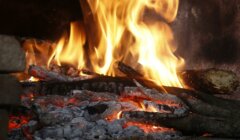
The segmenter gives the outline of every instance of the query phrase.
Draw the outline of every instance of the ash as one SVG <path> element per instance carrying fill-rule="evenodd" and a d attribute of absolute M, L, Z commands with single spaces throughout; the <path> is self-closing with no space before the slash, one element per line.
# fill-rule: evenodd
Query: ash
<path fill-rule="evenodd" d="M 9 134 L 9 140 L 27 140 L 31 139 L 38 140 L 98 140 L 121 139 L 147 139 L 164 140 L 181 139 L 181 133 L 177 131 L 170 129 L 159 131 L 146 132 L 140 127 L 132 125 L 133 126 L 126 125 L 128 121 L 126 118 L 117 118 L 117 113 L 124 111 L 135 111 L 139 109 L 130 103 L 118 100 L 118 96 L 112 93 L 98 93 L 89 91 L 81 90 L 74 90 L 65 96 L 55 95 L 49 95 L 36 97 L 32 102 L 26 102 L 26 97 L 22 103 L 22 104 L 33 111 L 36 117 L 35 117 L 26 124 L 25 124 L 19 128 L 12 130 Z"/>

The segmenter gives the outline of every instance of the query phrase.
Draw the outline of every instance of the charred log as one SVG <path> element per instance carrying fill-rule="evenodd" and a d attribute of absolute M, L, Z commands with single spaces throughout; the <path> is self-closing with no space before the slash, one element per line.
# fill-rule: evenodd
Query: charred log
<path fill-rule="evenodd" d="M 198 90 L 206 92 L 212 93 L 229 94 L 234 92 L 237 88 L 239 84 L 239 82 L 236 74 L 230 71 L 215 69 L 207 69 L 205 70 L 188 70 L 181 73 L 181 76 L 186 85 L 195 89 Z"/>
<path fill-rule="evenodd" d="M 29 68 L 28 73 L 30 75 L 45 81 L 61 81 L 65 82 L 70 81 L 77 81 L 82 80 L 87 78 L 85 77 L 80 77 L 82 76 L 74 77 L 68 76 L 64 74 L 63 75 L 60 71 L 59 73 L 57 72 L 51 71 L 46 69 L 39 66 L 33 65 L 32 64 Z"/>
<path fill-rule="evenodd" d="M 187 134 L 196 134 L 201 135 L 207 132 L 208 133 L 219 136 L 226 137 L 240 137 L 240 123 L 238 120 L 232 119 L 224 119 L 216 117 L 208 117 L 192 113 L 187 116 L 175 118 L 174 116 L 159 113 L 145 112 L 139 112 L 135 111 L 137 112 L 123 112 L 123 117 L 124 117 L 131 121 L 142 122 L 143 122 L 154 125 L 160 126 L 164 126 L 172 128 L 176 128 L 176 129 L 186 133 Z"/>
<path fill-rule="evenodd" d="M 125 74 L 130 77 L 137 78 L 138 77 L 142 77 L 143 75 L 135 70 L 129 66 L 125 64 L 122 62 L 118 62 L 118 69 Z"/>
<path fill-rule="evenodd" d="M 67 82 L 59 81 L 49 81 L 29 82 L 22 82 L 22 85 L 26 92 L 32 91 L 33 93 L 42 94 L 46 94 L 53 95 L 51 94 L 65 95 L 69 92 L 73 90 L 89 90 L 99 92 L 108 92 L 119 93 L 123 91 L 126 86 L 135 86 L 135 85 L 130 79 L 118 77 L 118 78 L 109 77 L 105 76 L 107 77 L 101 76 L 103 77 L 92 78 L 94 79 L 89 79 L 78 81 Z"/>

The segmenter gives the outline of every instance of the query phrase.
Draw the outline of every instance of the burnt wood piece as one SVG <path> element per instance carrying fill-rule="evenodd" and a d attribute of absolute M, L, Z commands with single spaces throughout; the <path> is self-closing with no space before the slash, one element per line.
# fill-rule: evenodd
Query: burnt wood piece
<path fill-rule="evenodd" d="M 171 128 L 174 128 L 183 132 L 187 134 L 194 134 L 201 135 L 205 133 L 209 133 L 217 136 L 226 137 L 240 137 L 240 121 L 238 120 L 232 119 L 226 119 L 215 117 L 208 117 L 200 115 L 193 113 L 183 117 L 178 118 L 172 117 L 170 114 L 169 116 L 164 114 L 151 112 L 130 111 L 128 112 L 123 112 L 122 116 L 127 119 L 131 121 L 139 122 L 143 122 L 154 125 L 163 126 Z"/>
<path fill-rule="evenodd" d="M 21 82 L 22 86 L 25 90 L 25 92 L 29 92 L 30 91 L 37 94 L 46 94 L 53 95 L 51 94 L 65 95 L 68 93 L 73 90 L 89 90 L 97 92 L 110 92 L 117 93 L 117 94 L 123 91 L 126 86 L 135 86 L 135 85 L 130 79 L 122 77 L 112 77 L 103 76 L 95 78 L 78 81 L 67 82 L 59 81 L 49 81 L 29 82 Z"/>
<path fill-rule="evenodd" d="M 155 89 L 162 93 L 166 92 L 174 95 L 178 97 L 189 107 L 190 115 L 184 117 L 180 117 L 173 119 L 163 119 L 164 121 L 163 123 L 161 119 L 157 120 L 152 119 L 154 123 L 158 123 L 160 125 L 165 125 L 168 127 L 174 128 L 186 133 L 192 133 L 201 134 L 205 132 L 219 136 L 228 137 L 239 137 L 239 129 L 240 122 L 237 121 L 240 116 L 239 106 L 240 108 L 240 102 L 232 100 L 222 99 L 209 94 L 191 90 L 172 87 L 161 87 L 147 80 L 141 79 L 137 79 L 138 82 L 144 85 L 142 88 L 146 87 Z M 53 94 L 60 94 L 64 95 L 74 89 L 85 89 L 95 91 L 109 92 L 120 93 L 124 91 L 126 87 L 132 87 L 136 86 L 136 82 L 129 78 L 123 77 L 107 77 L 102 76 L 97 78 L 79 81 L 69 82 L 44 82 L 26 83 L 22 83 L 23 87 L 28 90 L 32 88 L 32 92 L 38 93 Z M 137 119 L 143 119 L 142 116 Z M 222 127 L 224 131 L 220 130 Z"/>
<path fill-rule="evenodd" d="M 80 5 L 78 0 L 25 0 L 21 1 L 17 0 L 0 0 L 0 15 L 1 19 L 0 26 L 0 34 L 8 34 L 17 36 L 28 37 L 33 37 L 43 39 L 50 39 L 54 40 L 60 38 L 64 30 L 69 28 L 69 23 L 72 21 L 81 20 L 82 18 Z"/>
<path fill-rule="evenodd" d="M 214 93 L 227 94 L 234 93 L 234 91 L 238 88 L 239 84 L 239 81 L 237 75 L 231 71 L 224 70 L 211 68 L 212 69 L 198 70 L 186 70 L 178 74 L 181 76 L 181 77 L 184 83 L 191 88 L 201 91 L 216 94 Z M 129 66 L 119 61 L 118 65 L 118 69 L 125 74 L 133 78 L 140 78 L 143 76 L 140 73 Z"/>
<path fill-rule="evenodd" d="M 28 73 L 30 75 L 45 81 L 61 81 L 65 82 L 70 81 L 77 81 L 85 79 L 90 77 L 85 77 L 81 76 L 75 77 L 68 76 L 63 74 L 48 70 L 39 66 L 34 65 L 30 65 L 32 66 L 29 66 Z"/>
<path fill-rule="evenodd" d="M 30 91 L 37 94 L 52 94 L 65 95 L 72 90 L 76 89 L 79 90 L 89 90 L 97 92 L 112 92 L 118 94 L 124 91 L 125 87 L 133 87 L 137 85 L 130 79 L 125 77 L 113 77 L 101 76 L 103 77 L 98 77 L 91 79 L 69 82 L 46 81 L 32 82 L 22 82 L 22 85 L 26 92 Z M 161 87 L 148 80 L 138 79 L 145 87 L 149 88 L 153 88 L 163 93 L 168 92 L 166 93 L 172 94 L 178 97 L 184 101 L 191 109 L 193 111 L 203 114 L 211 116 L 219 115 L 225 117 L 231 117 L 235 116 L 238 117 L 240 113 L 239 114 L 238 108 L 240 107 L 240 103 L 239 101 L 224 99 L 210 95 L 206 93 L 185 89 L 178 88 L 172 87 Z"/>
<path fill-rule="evenodd" d="M 139 77 L 143 77 L 143 75 L 135 70 L 129 66 L 125 64 L 122 62 L 117 62 L 118 66 L 118 69 L 125 74 L 130 77 L 136 78 Z"/>
<path fill-rule="evenodd" d="M 211 93 L 228 94 L 234 93 L 234 92 L 237 88 L 239 84 L 238 78 L 236 74 L 230 71 L 225 70 L 215 69 L 211 68 L 213 69 L 199 70 L 187 70 L 181 73 L 180 74 L 181 77 L 186 85 L 197 90 L 198 90 Z"/>

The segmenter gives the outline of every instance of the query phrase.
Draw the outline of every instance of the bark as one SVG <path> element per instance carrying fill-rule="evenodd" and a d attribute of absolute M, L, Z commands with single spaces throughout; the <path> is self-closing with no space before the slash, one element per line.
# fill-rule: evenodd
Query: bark
<path fill-rule="evenodd" d="M 240 126 L 240 122 L 237 120 L 240 116 L 240 110 L 239 112 L 240 103 L 239 101 L 223 99 L 213 96 L 213 95 L 197 91 L 186 89 L 171 87 L 161 87 L 155 84 L 150 81 L 144 79 L 140 79 L 132 80 L 131 78 L 123 77 L 113 77 L 101 76 L 91 79 L 83 80 L 79 81 L 67 82 L 56 82 L 47 81 L 43 82 L 27 83 L 21 83 L 24 89 L 32 90 L 33 93 L 58 94 L 65 95 L 72 90 L 77 89 L 81 90 L 84 89 L 93 91 L 98 92 L 112 92 L 118 94 L 124 94 L 121 92 L 126 91 L 126 87 L 137 87 L 142 92 L 141 97 L 148 96 L 147 98 L 154 99 L 158 100 L 154 95 L 150 95 L 144 88 L 155 89 L 160 93 L 166 93 L 174 95 L 178 97 L 189 108 L 190 113 L 181 116 L 173 114 L 166 114 L 150 113 L 148 112 L 143 115 L 139 115 L 129 118 L 139 121 L 147 120 L 152 124 L 174 128 L 184 133 L 188 133 L 202 135 L 206 132 L 216 136 L 227 137 L 239 137 Z M 130 116 L 135 113 L 133 112 L 129 112 Z M 150 118 L 152 115 L 154 119 Z"/>
<path fill-rule="evenodd" d="M 139 77 L 143 77 L 143 75 L 135 70 L 129 66 L 123 63 L 124 62 L 119 62 L 117 63 L 118 65 L 118 69 L 123 73 L 130 77 L 136 78 Z"/>
<path fill-rule="evenodd" d="M 237 88 L 239 84 L 239 82 L 236 74 L 230 71 L 223 70 L 217 69 L 208 69 L 204 70 L 187 70 L 181 73 L 180 75 L 186 85 L 197 90 L 203 91 L 211 93 L 228 94 L 234 93 L 234 92 Z"/>
<path fill-rule="evenodd" d="M 144 122 L 150 124 L 159 126 L 163 126 L 171 128 L 174 128 L 183 132 L 186 134 L 196 134 L 201 135 L 205 133 L 209 133 L 215 135 L 225 137 L 240 137 L 240 122 L 239 120 L 231 119 L 224 119 L 216 117 L 208 117 L 200 115 L 193 113 L 186 116 L 180 118 L 176 118 L 171 116 L 166 116 L 165 114 L 149 112 L 134 112 L 130 111 L 132 112 L 123 112 L 123 116 L 129 120 L 131 121 L 140 122 Z"/>
<path fill-rule="evenodd" d="M 47 81 L 61 81 L 65 82 L 70 81 L 77 81 L 89 78 L 90 77 L 85 77 L 81 76 L 75 77 L 68 76 L 63 74 L 48 70 L 39 66 L 33 65 L 32 64 L 29 68 L 28 73 L 30 76 L 33 76 L 42 80 Z"/>

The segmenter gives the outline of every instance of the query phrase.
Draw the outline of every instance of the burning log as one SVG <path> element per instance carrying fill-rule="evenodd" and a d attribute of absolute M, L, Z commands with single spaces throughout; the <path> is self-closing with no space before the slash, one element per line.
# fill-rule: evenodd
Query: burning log
<path fill-rule="evenodd" d="M 86 77 L 81 76 L 75 77 L 68 76 L 60 73 L 59 73 L 45 69 L 39 66 L 33 65 L 32 64 L 29 68 L 28 72 L 29 74 L 30 75 L 45 81 L 65 81 L 63 82 L 72 81 L 77 81 L 82 80 L 88 78 Z"/>
<path fill-rule="evenodd" d="M 197 90 L 209 93 L 213 93 L 228 94 L 233 93 L 237 88 L 239 84 L 239 82 L 238 78 L 236 74 L 230 71 L 217 69 L 208 69 L 204 70 L 186 70 L 184 71 L 180 74 L 182 79 L 186 85 Z M 143 75 L 129 66 L 119 61 L 118 65 L 118 69 L 122 72 L 128 76 L 135 78 L 141 78 L 142 76 Z"/>
<path fill-rule="evenodd" d="M 232 120 L 225 119 L 216 117 L 208 117 L 196 114 L 193 113 L 183 117 L 178 117 L 176 118 L 170 115 L 163 114 L 159 113 L 147 112 L 137 112 L 130 111 L 132 112 L 123 112 L 123 117 L 131 121 L 140 122 L 145 122 L 149 124 L 156 125 L 164 126 L 177 129 L 188 134 L 203 134 L 207 132 L 214 135 L 225 137 L 240 137 L 240 122 L 237 120 L 232 119 Z"/>
<path fill-rule="evenodd" d="M 30 83 L 22 83 L 24 87 L 28 89 L 31 88 L 35 90 L 34 93 L 56 94 L 60 94 L 64 95 L 68 92 L 74 89 L 85 89 L 100 92 L 107 92 L 106 91 L 124 95 L 136 96 L 135 98 L 149 99 L 151 101 L 158 98 L 146 89 L 144 87 L 152 89 L 156 89 L 158 92 L 162 93 L 166 92 L 170 95 L 174 95 L 180 99 L 189 109 L 190 113 L 183 115 L 169 114 L 165 115 L 166 118 L 160 119 L 158 115 L 157 119 L 150 119 L 147 116 L 151 116 L 151 114 L 156 117 L 155 113 L 143 113 L 145 115 L 136 116 L 136 119 L 147 120 L 151 121 L 148 123 L 154 124 L 163 125 L 167 127 L 171 127 L 186 133 L 194 133 L 199 134 L 208 133 L 219 136 L 228 137 L 239 137 L 239 133 L 240 123 L 237 121 L 240 116 L 239 105 L 240 107 L 240 102 L 233 100 L 229 100 L 220 98 L 206 93 L 185 89 L 170 87 L 161 87 L 147 80 L 141 79 L 137 79 L 139 83 L 143 84 L 144 86 L 136 88 L 136 84 L 133 80 L 128 78 L 122 77 L 105 77 L 104 76 L 80 81 L 64 82 L 50 82 L 50 81 Z M 129 91 L 135 91 L 138 89 L 138 94 Z M 125 88 L 130 86 L 135 88 Z M 127 112 L 130 114 L 135 112 Z M 130 118 L 135 119 L 135 116 Z M 129 94 L 134 93 L 134 95 Z M 145 119 L 146 117 L 149 119 Z"/>
<path fill-rule="evenodd" d="M 122 62 L 118 62 L 118 69 L 125 74 L 130 77 L 136 78 L 139 77 L 143 77 L 143 75 L 135 70 L 129 66 L 125 64 Z"/>
<path fill-rule="evenodd" d="M 197 90 L 213 93 L 225 94 L 229 94 L 234 92 L 237 88 L 239 84 L 239 82 L 236 74 L 230 71 L 215 69 L 207 69 L 205 70 L 188 70 L 181 73 L 181 76 L 183 80 L 188 86 Z"/>
<path fill-rule="evenodd" d="M 135 86 L 135 85 L 130 79 L 118 77 L 112 77 L 102 76 L 96 78 L 83 80 L 77 81 L 65 82 L 67 81 L 49 81 L 29 82 L 22 82 L 22 85 L 25 90 L 25 92 L 30 92 L 38 94 L 42 94 L 51 95 L 56 94 L 61 95 L 65 95 L 71 91 L 74 90 L 89 90 L 97 92 L 112 92 L 118 94 L 122 92 L 126 86 Z"/>

